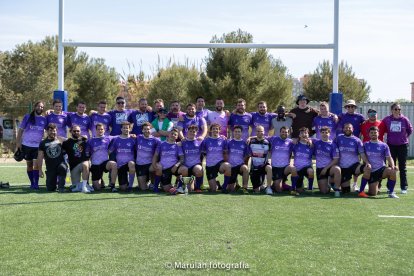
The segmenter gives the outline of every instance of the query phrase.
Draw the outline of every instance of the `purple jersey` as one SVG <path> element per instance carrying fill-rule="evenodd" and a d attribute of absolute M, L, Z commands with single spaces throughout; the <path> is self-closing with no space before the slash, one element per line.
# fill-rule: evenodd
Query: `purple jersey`
<path fill-rule="evenodd" d="M 35 123 L 29 122 L 30 114 L 26 114 L 23 119 L 19 127 L 24 130 L 22 138 L 22 145 L 24 145 L 30 147 L 39 147 L 39 145 L 43 138 L 44 132 L 45 129 L 47 125 L 47 121 L 45 117 L 35 115 Z"/>
<path fill-rule="evenodd" d="M 134 161 L 135 145 L 135 139 L 131 137 L 125 138 L 118 136 L 112 141 L 110 148 L 110 152 L 114 152 L 116 153 L 116 157 L 117 167 L 119 168 L 126 164 L 130 161 Z"/>
<path fill-rule="evenodd" d="M 57 135 L 61 137 L 67 137 L 67 126 L 68 120 L 67 115 L 65 112 L 61 112 L 63 113 L 61 114 L 50 113 L 50 114 L 46 116 L 47 124 L 47 125 L 50 123 L 54 123 L 57 127 Z"/>
<path fill-rule="evenodd" d="M 92 165 L 98 165 L 108 160 L 108 152 L 110 143 L 112 139 L 112 137 L 108 136 L 103 136 L 101 137 L 95 137 L 88 140 L 87 145 L 87 151 L 91 158 L 91 161 Z"/>
<path fill-rule="evenodd" d="M 198 117 L 201 117 L 205 119 L 207 118 L 208 114 L 210 111 L 207 109 L 203 109 L 200 111 L 196 111 L 196 114 L 194 114 Z"/>
<path fill-rule="evenodd" d="M 223 154 L 227 149 L 227 140 L 226 140 L 222 137 L 215 138 L 211 137 L 208 137 L 203 141 L 202 146 L 202 151 L 206 153 L 206 166 L 213 166 L 222 161 L 223 161 Z"/>
<path fill-rule="evenodd" d="M 271 144 L 271 159 L 272 167 L 285 167 L 289 165 L 294 145 L 292 140 L 289 138 L 283 139 L 278 136 L 274 136 L 270 138 L 269 139 L 269 140 Z"/>
<path fill-rule="evenodd" d="M 244 140 L 240 140 L 230 139 L 227 144 L 228 156 L 228 160 L 231 166 L 234 167 L 244 164 L 245 159 L 249 154 L 249 148 L 247 144 Z"/>
<path fill-rule="evenodd" d="M 220 112 L 216 111 L 210 111 L 207 116 L 207 123 L 210 125 L 214 123 L 216 123 L 220 125 L 221 126 L 220 131 L 220 135 L 227 137 L 227 130 L 228 122 L 229 118 L 224 111 Z"/>
<path fill-rule="evenodd" d="M 122 126 L 122 122 L 128 121 L 128 117 L 132 110 L 126 109 L 122 111 L 114 110 L 109 111 L 108 113 L 111 117 L 111 130 L 110 135 L 112 136 L 121 135 L 122 131 L 121 132 Z"/>
<path fill-rule="evenodd" d="M 131 133 L 137 135 L 142 134 L 142 125 L 147 122 L 151 123 L 154 119 L 153 114 L 152 112 L 145 111 L 147 112 L 142 112 L 138 110 L 135 110 L 131 112 L 131 113 L 128 117 L 128 121 L 131 123 L 133 123 L 133 127 Z"/>
<path fill-rule="evenodd" d="M 356 113 L 352 114 L 347 113 L 343 113 L 339 115 L 339 121 L 337 127 L 337 134 L 342 133 L 343 133 L 343 128 L 346 123 L 351 123 L 353 126 L 353 134 L 357 137 L 361 136 L 360 135 L 360 126 L 365 120 L 364 116 L 360 114 Z"/>
<path fill-rule="evenodd" d="M 306 167 L 312 166 L 312 161 L 313 149 L 307 144 L 301 143 L 303 142 L 298 141 L 298 143 L 293 147 L 294 161 L 294 165 L 295 167 L 298 171 Z"/>
<path fill-rule="evenodd" d="M 69 113 L 68 116 L 68 126 L 71 127 L 74 125 L 78 125 L 80 127 L 81 133 L 82 136 L 86 136 L 88 139 L 90 136 L 89 131 L 91 128 L 91 120 L 89 116 L 85 114 L 81 115 L 80 115 L 76 113 Z"/>
<path fill-rule="evenodd" d="M 143 135 L 138 135 L 136 139 L 136 151 L 137 149 L 136 164 L 138 165 L 142 165 L 151 164 L 155 152 L 160 142 L 157 138 L 151 136 L 147 138 Z"/>
<path fill-rule="evenodd" d="M 334 140 L 336 136 L 336 124 L 334 118 L 335 117 L 330 116 L 326 118 L 323 117 L 319 115 L 320 116 L 315 117 L 312 125 L 315 131 L 317 140 L 318 139 L 322 139 L 321 136 L 320 129 L 323 127 L 328 127 L 330 130 L 330 140 Z"/>
<path fill-rule="evenodd" d="M 183 121 L 178 122 L 178 127 L 182 128 L 183 135 L 186 136 L 188 132 L 188 127 L 192 126 L 190 125 L 195 125 L 198 127 L 198 131 L 197 132 L 196 137 L 200 137 L 202 134 L 205 127 L 206 129 L 206 122 L 204 118 L 195 116 L 196 117 L 191 118 L 187 117 L 187 115 L 186 114 L 183 118 Z"/>
<path fill-rule="evenodd" d="M 267 112 L 263 115 L 258 112 L 252 112 L 251 115 L 252 115 L 251 126 L 252 130 L 251 132 L 251 136 L 256 136 L 256 127 L 259 126 L 263 126 L 264 128 L 264 135 L 267 136 L 271 127 L 271 124 L 272 120 L 275 116 L 275 114 L 269 113 L 267 113 Z"/>
<path fill-rule="evenodd" d="M 110 114 L 105 112 L 104 114 L 94 113 L 91 116 L 90 114 L 91 123 L 91 127 L 92 137 L 96 137 L 96 126 L 99 122 L 100 123 L 104 125 L 104 131 L 105 129 L 104 135 L 107 136 L 110 134 L 109 126 L 110 126 L 112 118 L 111 118 Z"/>
<path fill-rule="evenodd" d="M 385 162 L 386 158 L 391 156 L 390 151 L 388 145 L 383 142 L 380 141 L 376 142 L 369 141 L 369 142 L 364 143 L 364 147 L 365 153 L 369 162 L 371 165 L 371 171 L 374 172 L 380 169 L 386 165 Z"/>
<path fill-rule="evenodd" d="M 163 170 L 168 169 L 175 165 L 179 160 L 179 156 L 183 154 L 182 153 L 179 146 L 175 143 L 170 143 L 166 141 L 164 141 L 157 147 L 157 151 L 158 155 L 160 158 L 160 163 L 161 165 Z"/>
<path fill-rule="evenodd" d="M 359 162 L 359 155 L 364 152 L 362 141 L 358 138 L 353 135 L 349 136 L 344 135 L 340 135 L 336 137 L 335 142 L 338 148 L 340 160 L 339 161 L 339 166 L 342 168 L 348 168 L 354 164 Z"/>
<path fill-rule="evenodd" d="M 173 122 L 174 127 L 177 127 L 178 122 L 179 118 L 179 117 L 183 117 L 186 114 L 183 112 L 179 111 L 178 113 L 174 113 L 170 112 L 167 114 L 167 118 L 172 122 Z"/>
<path fill-rule="evenodd" d="M 313 145 L 314 143 L 314 153 L 316 161 L 316 167 L 319 168 L 324 168 L 329 164 L 331 163 L 334 158 L 339 158 L 339 152 L 337 147 L 336 144 L 331 141 L 314 140 Z"/>
<path fill-rule="evenodd" d="M 194 165 L 201 164 L 201 147 L 202 141 L 196 140 L 185 140 L 181 142 L 181 147 L 184 157 L 184 165 L 188 168 L 190 168 L 194 166 Z"/>
<path fill-rule="evenodd" d="M 235 125 L 239 125 L 242 126 L 243 130 L 242 131 L 242 138 L 243 140 L 247 140 L 249 136 L 249 126 L 251 125 L 252 119 L 252 115 L 249 113 L 244 113 L 243 115 L 237 114 L 232 114 L 230 115 L 229 124 L 231 128 L 232 132 Z"/>

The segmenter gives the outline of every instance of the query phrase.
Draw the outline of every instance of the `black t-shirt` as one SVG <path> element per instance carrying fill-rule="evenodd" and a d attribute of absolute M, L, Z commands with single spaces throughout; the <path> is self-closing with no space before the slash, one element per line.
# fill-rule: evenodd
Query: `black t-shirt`
<path fill-rule="evenodd" d="M 44 157 L 47 169 L 49 166 L 49 168 L 56 167 L 63 162 L 64 162 L 64 153 L 63 151 L 61 142 L 57 139 L 53 140 L 47 138 L 43 140 L 42 141 L 39 146 L 39 150 L 43 151 L 44 153 Z"/>
<path fill-rule="evenodd" d="M 70 169 L 72 169 L 82 162 L 87 160 L 89 159 L 86 155 L 86 149 L 87 139 L 83 137 L 79 140 L 74 140 L 73 138 L 69 138 L 69 139 L 63 142 L 63 148 L 68 156 L 69 163 Z"/>

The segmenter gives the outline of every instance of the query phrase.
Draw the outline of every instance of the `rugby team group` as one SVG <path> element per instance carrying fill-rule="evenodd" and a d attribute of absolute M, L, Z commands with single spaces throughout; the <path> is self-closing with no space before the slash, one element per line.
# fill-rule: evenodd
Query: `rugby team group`
<path fill-rule="evenodd" d="M 77 103 L 76 112 L 63 112 L 61 100 L 53 100 L 53 109 L 46 111 L 43 102 L 37 102 L 33 111 L 25 115 L 18 130 L 16 160 L 26 160 L 30 189 L 39 190 L 39 177 L 43 177 L 43 163 L 45 163 L 46 191 L 66 192 L 66 174 L 70 170 L 72 192 L 88 193 L 106 188 L 113 192 L 121 191 L 148 190 L 173 194 L 189 192 L 199 193 L 204 189 L 203 182 L 205 173 L 209 192 L 263 193 L 270 195 L 286 191 L 296 196 L 312 190 L 315 175 L 320 193 L 327 194 L 333 191 L 336 198 L 353 191 L 360 197 L 376 196 L 380 191 L 382 179 L 386 180 L 387 193 L 390 198 L 399 198 L 394 191 L 398 173 L 402 195 L 406 194 L 408 186 L 406 168 L 408 141 L 413 129 L 409 119 L 401 114 L 401 106 L 397 103 L 391 104 L 391 114 L 378 121 L 376 110 L 368 110 L 367 118 L 356 112 L 357 104 L 352 100 L 345 101 L 346 112 L 336 115 L 329 112 L 329 103 L 321 102 L 318 110 L 309 106 L 309 99 L 300 94 L 296 101 L 297 106 L 289 111 L 282 106 L 278 107 L 275 113 L 268 112 L 265 100 L 257 103 L 257 112 L 246 112 L 246 101 L 238 99 L 235 106 L 226 110 L 223 99 L 215 99 L 215 110 L 206 110 L 204 97 L 197 97 L 195 104 L 187 104 L 183 113 L 179 101 L 171 102 L 167 111 L 162 99 L 157 99 L 150 108 L 146 99 L 139 99 L 137 110 L 127 109 L 124 97 L 116 97 L 116 109 L 107 112 L 107 102 L 99 101 L 96 111 L 92 110 L 87 115 L 85 102 Z M 216 180 L 219 173 L 224 175 L 223 184 Z M 109 183 L 105 185 L 104 172 L 108 172 Z M 313 158 L 316 162 L 316 170 L 313 169 Z M 135 175 L 139 183 L 134 187 Z M 359 186 L 356 180 L 362 175 Z M 303 183 L 307 178 L 307 188 Z M 291 182 L 287 184 L 289 174 Z M 173 174 L 177 180 L 172 181 Z M 241 186 L 238 179 L 241 175 Z"/>

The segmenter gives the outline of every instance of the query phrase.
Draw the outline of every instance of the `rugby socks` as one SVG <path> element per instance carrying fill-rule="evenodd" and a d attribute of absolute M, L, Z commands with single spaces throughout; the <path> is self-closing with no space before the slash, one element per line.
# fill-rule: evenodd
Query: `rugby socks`
<path fill-rule="evenodd" d="M 314 178 L 312 177 L 313 178 L 308 178 L 308 190 L 311 190 L 309 191 L 313 190 L 313 184 Z"/>
<path fill-rule="evenodd" d="M 39 184 L 38 186 L 39 180 L 39 170 L 34 170 L 32 171 L 33 173 L 33 188 L 35 189 L 39 189 Z"/>
<path fill-rule="evenodd" d="M 33 189 L 34 187 L 33 171 L 27 171 L 27 174 L 30 181 L 30 189 Z"/>
<path fill-rule="evenodd" d="M 389 194 L 391 194 L 395 191 L 394 190 L 396 182 L 396 180 L 394 180 L 388 179 L 387 184 L 388 189 L 389 187 Z"/>
<path fill-rule="evenodd" d="M 195 189 L 201 189 L 201 188 L 203 181 L 203 177 L 196 177 L 195 184 Z"/>
<path fill-rule="evenodd" d="M 293 192 L 294 191 L 296 190 L 297 182 L 299 178 L 298 176 L 292 177 L 294 176 L 291 176 L 292 188 Z"/>
<path fill-rule="evenodd" d="M 129 173 L 129 183 L 128 188 L 132 188 L 134 183 L 135 175 L 135 173 Z"/>
<path fill-rule="evenodd" d="M 177 177 L 178 182 L 177 183 L 177 188 L 179 188 L 183 186 L 183 183 L 180 177 Z"/>
<path fill-rule="evenodd" d="M 229 184 L 231 176 L 224 176 L 224 182 L 222 186 L 222 190 L 225 191 L 227 190 L 228 182 Z"/>
<path fill-rule="evenodd" d="M 161 176 L 155 175 L 154 184 L 154 186 L 153 191 L 157 193 L 159 192 L 159 189 L 158 188 L 161 180 Z"/>
<path fill-rule="evenodd" d="M 363 192 L 365 189 L 366 185 L 368 181 L 368 179 L 367 179 L 363 177 L 362 176 L 361 181 L 359 192 Z"/>

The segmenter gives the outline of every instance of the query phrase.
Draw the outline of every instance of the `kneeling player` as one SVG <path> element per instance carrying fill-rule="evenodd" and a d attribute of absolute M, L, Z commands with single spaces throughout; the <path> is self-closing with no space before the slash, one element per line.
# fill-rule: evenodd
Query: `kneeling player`
<path fill-rule="evenodd" d="M 318 183 L 319 189 L 322 194 L 326 194 L 329 193 L 330 189 L 328 185 L 328 177 L 330 182 L 330 186 L 334 189 L 336 198 L 340 196 L 341 170 L 337 165 L 339 160 L 339 152 L 337 148 L 336 144 L 329 140 L 331 131 L 329 127 L 322 127 L 320 130 L 321 140 L 314 141 L 314 153 L 316 161 L 316 172 Z"/>
<path fill-rule="evenodd" d="M 369 184 L 369 195 L 375 196 L 378 192 L 378 187 L 380 180 L 386 178 L 388 179 L 387 186 L 389 189 L 389 198 L 399 198 L 394 192 L 394 186 L 395 188 L 397 170 L 391 157 L 390 152 L 388 145 L 378 140 L 379 132 L 379 127 L 373 126 L 369 129 L 370 141 L 365 143 L 364 146 L 365 153 L 369 163 L 371 166 L 371 172 L 368 178 L 362 177 L 359 195 L 361 197 L 369 197 L 364 191 L 367 181 Z M 386 159 L 388 163 L 388 167 L 386 167 L 384 160 Z"/>
<path fill-rule="evenodd" d="M 216 179 L 219 172 L 223 174 L 224 172 L 224 182 L 222 186 L 222 191 L 226 193 L 231 175 L 231 167 L 229 163 L 224 161 L 227 159 L 227 140 L 219 135 L 220 131 L 220 124 L 213 123 L 210 127 L 210 136 L 205 139 L 202 144 L 202 150 L 206 155 L 206 172 L 210 190 L 212 192 L 216 192 L 218 187 Z"/>
<path fill-rule="evenodd" d="M 271 149 L 270 151 L 271 157 L 272 171 L 272 175 L 273 185 L 266 188 L 266 194 L 271 195 L 273 194 L 273 189 L 277 192 L 283 192 L 283 180 L 290 174 L 295 187 L 297 182 L 298 177 L 296 169 L 294 166 L 290 165 L 290 161 L 294 145 L 292 139 L 288 138 L 289 133 L 289 129 L 284 126 L 280 128 L 280 134 L 278 137 L 277 135 L 270 138 Z"/>
<path fill-rule="evenodd" d="M 299 129 L 299 140 L 293 149 L 294 157 L 294 165 L 297 171 L 299 178 L 297 182 L 297 188 L 293 182 L 292 185 L 292 194 L 297 195 L 301 192 L 303 192 L 303 183 L 304 177 L 308 177 L 308 190 L 312 191 L 313 189 L 314 171 L 312 167 L 312 163 L 313 147 L 311 140 L 309 138 L 309 131 L 307 127 L 303 127 Z"/>
<path fill-rule="evenodd" d="M 243 191 L 247 191 L 248 186 L 249 174 L 248 166 L 247 166 L 249 155 L 249 151 L 247 143 L 242 139 L 242 127 L 238 125 L 233 127 L 233 139 L 229 140 L 227 145 L 228 155 L 228 160 L 231 166 L 231 178 L 229 182 L 228 191 L 234 191 L 236 184 L 238 174 L 242 175 L 242 179 Z"/>

